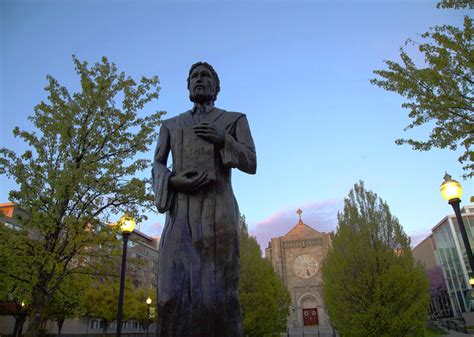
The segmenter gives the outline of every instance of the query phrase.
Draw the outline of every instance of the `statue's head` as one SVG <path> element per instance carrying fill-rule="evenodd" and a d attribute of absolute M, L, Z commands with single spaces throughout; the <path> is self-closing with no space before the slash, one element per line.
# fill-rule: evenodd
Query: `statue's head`
<path fill-rule="evenodd" d="M 192 102 L 199 103 L 210 103 L 215 101 L 220 90 L 220 83 L 219 78 L 216 72 L 213 67 L 209 64 L 205 62 L 197 62 L 191 66 L 188 77 L 187 81 L 189 93 L 189 97 Z"/>

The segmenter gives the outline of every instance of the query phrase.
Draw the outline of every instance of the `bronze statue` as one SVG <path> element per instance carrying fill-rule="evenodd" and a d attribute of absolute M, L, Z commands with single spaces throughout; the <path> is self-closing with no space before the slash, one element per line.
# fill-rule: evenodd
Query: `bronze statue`
<path fill-rule="evenodd" d="M 239 210 L 231 185 L 231 169 L 236 168 L 251 175 L 256 173 L 256 154 L 254 144 L 245 114 L 226 111 L 213 106 L 220 89 L 219 78 L 212 66 L 204 62 L 199 62 L 191 66 L 188 79 L 189 98 L 195 104 L 192 109 L 177 116 L 163 121 L 155 153 L 152 174 L 156 205 L 160 213 L 166 212 L 166 223 L 161 237 L 158 270 L 158 337 L 242 337 L 242 323 L 238 290 L 239 268 Z M 172 155 L 172 170 L 166 168 L 170 150 Z"/>

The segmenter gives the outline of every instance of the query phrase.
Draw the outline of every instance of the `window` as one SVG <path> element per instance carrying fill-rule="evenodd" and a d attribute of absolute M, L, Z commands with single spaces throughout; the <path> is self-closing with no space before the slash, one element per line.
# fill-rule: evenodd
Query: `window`
<path fill-rule="evenodd" d="M 99 320 L 95 319 L 94 319 L 90 321 L 90 328 L 93 329 L 99 329 L 100 325 L 99 324 Z"/>
<path fill-rule="evenodd" d="M 15 230 L 20 230 L 21 228 L 21 227 L 15 224 L 9 222 L 5 222 L 5 226 Z"/>

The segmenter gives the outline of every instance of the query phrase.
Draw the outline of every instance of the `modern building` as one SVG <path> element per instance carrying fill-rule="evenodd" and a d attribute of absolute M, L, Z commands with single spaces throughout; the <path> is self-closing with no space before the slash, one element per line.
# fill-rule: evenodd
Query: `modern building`
<path fill-rule="evenodd" d="M 474 325 L 474 302 L 468 299 L 467 294 L 471 288 L 469 284 L 469 273 L 471 272 L 465 248 L 455 214 L 444 216 L 432 229 L 432 234 L 417 245 L 413 250 L 414 257 L 425 265 L 427 271 L 432 270 L 436 266 L 440 267 L 446 283 L 446 288 L 452 311 L 453 317 L 462 317 L 468 325 Z M 471 247 L 474 247 L 474 205 L 467 205 L 462 208 L 461 212 L 464 224 Z"/>
<path fill-rule="evenodd" d="M 127 277 L 131 277 L 133 284 L 138 287 L 150 288 L 151 293 L 156 291 L 159 238 L 149 236 L 135 228 L 130 237 L 128 253 L 128 257 L 134 259 L 138 263 L 129 264 L 127 270 Z M 62 334 L 68 335 L 81 334 L 81 335 L 88 334 L 96 335 L 102 333 L 102 325 L 100 320 L 93 317 L 86 318 L 78 318 L 65 321 L 62 330 Z M 27 219 L 27 214 L 12 203 L 2 203 L 0 206 L 0 226 L 4 225 L 14 229 L 19 229 L 22 227 L 20 218 Z M 13 331 L 14 321 L 13 316 L 0 316 L 0 335 L 9 334 Z M 143 333 L 138 321 L 132 320 L 123 323 L 122 333 Z M 44 327 L 48 331 L 52 333 L 57 333 L 57 328 L 55 322 L 47 322 Z M 116 327 L 114 321 L 109 328 L 108 333 L 114 334 Z M 149 327 L 150 333 L 155 330 L 155 323 Z M 117 271 L 121 267 L 117 264 Z"/>
<path fill-rule="evenodd" d="M 431 320 L 437 320 L 454 317 L 453 309 L 442 269 L 437 262 L 435 249 L 436 245 L 433 234 L 431 234 L 412 249 L 413 257 L 424 266 L 428 278 L 430 283 L 430 291 L 429 316 Z"/>
<path fill-rule="evenodd" d="M 331 245 L 331 234 L 317 231 L 303 222 L 301 218 L 302 211 L 298 209 L 299 221 L 286 235 L 271 239 L 265 251 L 265 257 L 270 260 L 275 270 L 288 288 L 291 298 L 291 308 L 288 323 L 288 332 L 292 335 L 300 335 L 307 334 L 315 335 L 333 332 L 324 304 L 322 294 L 322 281 L 320 269 L 322 262 L 325 258 Z"/>
<path fill-rule="evenodd" d="M 438 264 L 442 269 L 443 273 L 454 312 L 458 315 L 462 315 L 468 322 L 474 322 L 474 303 L 466 298 L 466 294 L 470 288 L 468 275 L 471 271 L 469 265 L 465 248 L 457 221 L 456 216 L 453 214 L 443 218 L 432 230 L 435 246 L 435 254 Z M 469 205 L 462 208 L 461 211 L 463 220 L 471 247 L 474 247 L 474 205 Z"/>

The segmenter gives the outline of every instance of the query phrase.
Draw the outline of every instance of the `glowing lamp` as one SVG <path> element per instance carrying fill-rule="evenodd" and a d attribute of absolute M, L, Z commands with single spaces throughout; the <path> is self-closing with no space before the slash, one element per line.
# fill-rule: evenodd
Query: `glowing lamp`
<path fill-rule="evenodd" d="M 451 179 L 450 175 L 446 173 L 444 177 L 444 180 L 440 187 L 441 195 L 442 193 L 443 198 L 449 202 L 452 200 L 459 199 L 462 197 L 462 189 L 461 185 L 458 181 Z"/>
<path fill-rule="evenodd" d="M 151 305 L 152 301 L 152 300 L 149 296 L 146 301 L 147 306 L 148 305 Z"/>
<path fill-rule="evenodd" d="M 132 233 L 135 228 L 135 219 L 132 217 L 128 215 L 125 215 L 121 217 L 119 221 L 120 229 L 122 233 Z"/>

